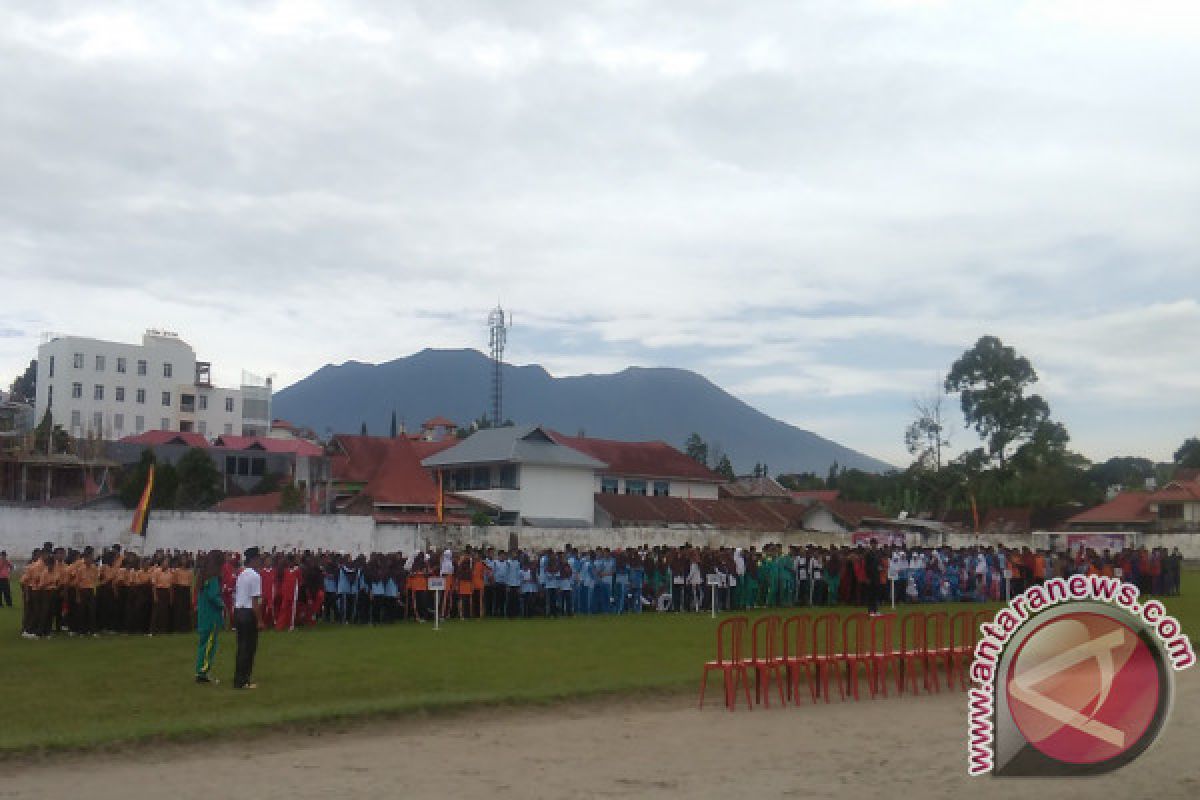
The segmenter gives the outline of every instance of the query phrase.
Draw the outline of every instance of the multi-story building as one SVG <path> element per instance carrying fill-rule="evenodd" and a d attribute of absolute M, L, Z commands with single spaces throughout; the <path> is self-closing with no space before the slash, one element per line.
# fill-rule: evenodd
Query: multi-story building
<path fill-rule="evenodd" d="M 269 432 L 271 415 L 271 380 L 259 382 L 244 377 L 239 389 L 213 387 L 210 362 L 198 361 L 192 348 L 175 333 L 148 329 L 139 345 L 72 336 L 51 335 L 38 349 L 36 404 L 36 417 L 39 422 L 49 408 L 55 423 L 75 437 L 92 436 L 112 440 L 157 429 L 196 434 L 211 438 L 223 435 L 265 435 Z"/>

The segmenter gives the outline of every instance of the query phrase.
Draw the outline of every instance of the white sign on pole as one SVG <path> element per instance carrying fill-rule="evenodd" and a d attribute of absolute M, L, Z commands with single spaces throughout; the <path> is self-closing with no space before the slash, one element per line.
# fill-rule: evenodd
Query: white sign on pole
<path fill-rule="evenodd" d="M 433 629 L 436 631 L 440 630 L 439 624 L 440 622 L 440 597 L 441 593 L 445 588 L 445 579 L 440 577 L 430 577 L 427 582 L 428 588 L 434 591 L 435 595 L 434 618 L 435 624 Z"/>

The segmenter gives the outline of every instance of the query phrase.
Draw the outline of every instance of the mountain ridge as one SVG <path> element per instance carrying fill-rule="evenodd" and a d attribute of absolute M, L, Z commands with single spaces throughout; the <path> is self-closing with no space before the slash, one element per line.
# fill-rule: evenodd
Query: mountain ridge
<path fill-rule="evenodd" d="M 728 454 L 738 473 L 747 473 L 755 463 L 766 463 L 773 472 L 815 472 L 823 475 L 832 463 L 878 472 L 892 468 L 885 462 L 764 414 L 694 371 L 675 367 L 626 367 L 617 372 L 554 377 L 542 365 L 504 365 L 504 416 L 518 423 L 540 423 L 572 436 L 580 431 L 599 438 L 665 441 L 681 449 L 689 433 L 698 432 L 711 447 Z M 427 349 L 374 365 L 355 360 L 326 365 L 275 394 L 273 415 L 324 433 L 358 432 L 363 421 L 374 434 L 387 433 L 393 408 L 408 430 L 417 429 L 423 420 L 442 414 L 465 426 L 490 410 L 491 360 L 477 349 Z"/>

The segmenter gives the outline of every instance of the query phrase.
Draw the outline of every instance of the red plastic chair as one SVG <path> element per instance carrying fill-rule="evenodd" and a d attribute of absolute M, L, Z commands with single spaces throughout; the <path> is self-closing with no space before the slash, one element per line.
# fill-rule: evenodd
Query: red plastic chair
<path fill-rule="evenodd" d="M 787 705 L 784 693 L 784 664 L 779 647 L 780 619 L 777 615 L 769 615 L 758 618 L 753 624 L 750 632 L 751 657 L 742 661 L 755 675 L 755 699 L 765 707 L 769 707 L 769 692 L 771 679 L 774 675 L 781 704 Z"/>
<path fill-rule="evenodd" d="M 699 704 L 702 709 L 708 677 L 711 671 L 718 670 L 722 672 L 726 706 L 731 711 L 735 711 L 737 683 L 741 679 L 748 708 L 754 708 L 749 693 L 749 677 L 747 667 L 742 657 L 742 648 L 747 622 L 745 616 L 727 618 L 719 624 L 716 631 L 717 645 L 717 657 L 715 661 L 708 661 L 703 666 L 699 698 Z"/>
<path fill-rule="evenodd" d="M 816 668 L 816 681 L 819 686 L 819 693 L 824 695 L 826 703 L 830 702 L 829 680 L 831 673 L 837 669 L 841 661 L 841 655 L 835 650 L 835 635 L 839 628 L 840 618 L 835 614 L 824 614 L 814 619 L 813 628 L 811 657 Z M 839 679 L 837 685 L 842 698 L 845 699 L 845 688 Z"/>
<path fill-rule="evenodd" d="M 852 695 L 855 700 L 860 700 L 859 683 L 859 670 L 860 666 L 867 672 L 868 684 L 872 679 L 869 641 L 871 630 L 871 619 L 864 613 L 855 613 L 846 616 L 842 623 L 842 662 L 845 668 L 846 694 Z"/>
<path fill-rule="evenodd" d="M 901 670 L 897 677 L 898 692 L 903 693 L 906 685 L 910 686 L 912 694 L 918 694 L 917 675 L 918 667 L 927 670 L 925 663 L 925 648 L 926 618 L 924 612 L 917 611 L 908 613 L 900 622 L 900 642 L 898 651 L 901 661 Z"/>
<path fill-rule="evenodd" d="M 974 613 L 970 611 L 959 611 L 950 618 L 950 633 L 951 639 L 949 655 L 947 661 L 948 683 L 952 689 L 955 678 L 964 691 L 967 687 L 967 672 L 974 655 L 978 629 L 974 624 Z"/>
<path fill-rule="evenodd" d="M 924 645 L 925 679 L 924 683 L 927 692 L 940 692 L 940 681 L 938 675 L 939 665 L 944 664 L 950 656 L 950 650 L 947 640 L 947 614 L 943 611 L 927 613 L 925 620 L 926 624 Z"/>
<path fill-rule="evenodd" d="M 897 617 L 893 612 L 870 618 L 870 633 L 869 672 L 871 676 L 870 688 L 872 696 L 882 693 L 884 697 L 888 697 L 887 678 L 888 667 L 891 667 L 893 675 L 898 678 L 900 674 L 900 660 L 894 648 L 894 629 Z"/>
<path fill-rule="evenodd" d="M 813 679 L 813 667 L 817 666 L 813 656 L 812 621 L 808 615 L 800 614 L 789 617 L 784 621 L 781 631 L 781 653 L 788 682 L 788 695 L 796 705 L 800 705 L 799 686 L 801 671 L 805 677 L 814 703 L 818 698 L 818 682 Z"/>

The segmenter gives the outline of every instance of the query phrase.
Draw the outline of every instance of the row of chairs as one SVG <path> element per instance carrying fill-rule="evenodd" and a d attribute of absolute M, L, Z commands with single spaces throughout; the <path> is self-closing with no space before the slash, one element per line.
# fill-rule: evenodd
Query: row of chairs
<path fill-rule="evenodd" d="M 894 682 L 897 693 L 919 693 L 918 675 L 926 693 L 941 692 L 940 672 L 944 674 L 947 689 L 968 686 L 967 674 L 982 625 L 989 617 L 988 612 L 964 610 L 951 615 L 944 611 L 876 615 L 798 614 L 783 619 L 777 615 L 761 616 L 751 626 L 744 615 L 722 620 L 717 629 L 717 658 L 704 664 L 700 689 L 701 708 L 710 672 L 722 672 L 726 705 L 732 712 L 736 705 L 739 686 L 751 708 L 750 685 L 753 676 L 755 702 L 769 708 L 772 681 L 782 704 L 791 699 L 797 706 L 801 703 L 800 679 L 805 678 L 813 703 L 822 698 L 829 703 L 831 679 L 842 698 L 860 699 L 860 682 L 864 678 L 871 696 L 888 696 L 889 682 Z M 748 658 L 744 652 L 748 631 L 750 650 Z"/>

